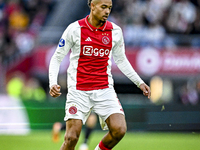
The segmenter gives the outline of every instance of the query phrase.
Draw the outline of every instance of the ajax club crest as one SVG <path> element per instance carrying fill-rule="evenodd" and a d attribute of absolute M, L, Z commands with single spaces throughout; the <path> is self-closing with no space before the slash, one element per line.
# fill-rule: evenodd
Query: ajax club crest
<path fill-rule="evenodd" d="M 102 40 L 103 44 L 107 45 L 108 44 L 110 43 L 110 39 L 106 36 L 103 36 Z"/>

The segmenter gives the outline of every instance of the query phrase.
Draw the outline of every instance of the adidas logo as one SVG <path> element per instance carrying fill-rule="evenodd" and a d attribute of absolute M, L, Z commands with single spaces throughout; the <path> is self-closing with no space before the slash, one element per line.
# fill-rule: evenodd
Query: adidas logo
<path fill-rule="evenodd" d="M 84 41 L 92 41 L 90 37 L 89 37 Z"/>

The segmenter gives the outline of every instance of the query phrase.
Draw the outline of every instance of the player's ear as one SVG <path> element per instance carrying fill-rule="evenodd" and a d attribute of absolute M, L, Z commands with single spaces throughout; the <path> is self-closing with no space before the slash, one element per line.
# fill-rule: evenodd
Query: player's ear
<path fill-rule="evenodd" d="M 92 1 L 90 5 L 92 12 L 94 10 L 95 6 L 95 5 Z"/>

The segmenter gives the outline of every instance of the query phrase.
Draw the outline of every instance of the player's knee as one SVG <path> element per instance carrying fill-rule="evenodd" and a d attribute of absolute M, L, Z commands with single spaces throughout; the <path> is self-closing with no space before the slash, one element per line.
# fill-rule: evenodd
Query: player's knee
<path fill-rule="evenodd" d="M 70 145 L 75 145 L 77 142 L 79 138 L 80 137 L 76 134 L 65 134 L 64 141 L 65 139 L 65 143 L 68 143 Z"/>
<path fill-rule="evenodd" d="M 127 127 L 125 126 L 120 126 L 116 127 L 112 132 L 111 130 L 111 133 L 114 139 L 118 141 L 122 139 L 124 136 L 127 130 Z"/>

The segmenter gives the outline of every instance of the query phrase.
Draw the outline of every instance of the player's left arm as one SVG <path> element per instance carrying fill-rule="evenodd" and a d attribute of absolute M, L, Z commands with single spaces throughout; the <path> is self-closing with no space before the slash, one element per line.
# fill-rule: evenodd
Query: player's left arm
<path fill-rule="evenodd" d="M 125 49 L 123 35 L 121 29 L 117 31 L 116 37 L 119 37 L 118 39 L 116 38 L 116 44 L 113 48 L 113 53 L 112 51 L 113 57 L 113 58 L 118 67 L 133 83 L 137 85 L 137 87 L 141 89 L 143 92 L 143 94 L 149 98 L 150 98 L 151 92 L 150 87 L 146 84 L 144 82 L 136 72 L 131 65 L 127 58 L 125 54 Z"/>
<path fill-rule="evenodd" d="M 149 86 L 144 83 L 143 83 L 138 87 L 143 91 L 143 95 L 147 96 L 149 99 L 151 96 L 151 91 Z"/>

